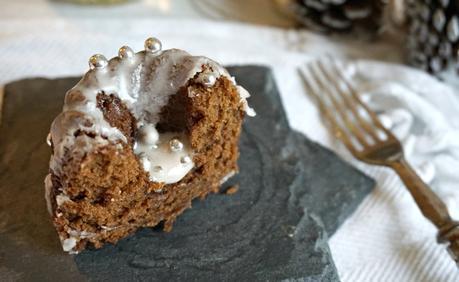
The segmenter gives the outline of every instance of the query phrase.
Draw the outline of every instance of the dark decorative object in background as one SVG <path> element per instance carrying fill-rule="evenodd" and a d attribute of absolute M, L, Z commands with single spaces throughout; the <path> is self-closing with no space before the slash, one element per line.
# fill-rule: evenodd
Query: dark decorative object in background
<path fill-rule="evenodd" d="M 386 31 L 398 34 L 400 38 L 406 38 L 407 63 L 411 65 L 436 75 L 452 66 L 457 67 L 459 56 L 459 0 L 282 0 L 285 10 L 289 11 L 302 25 L 311 30 L 329 34 L 334 33 L 353 36 L 364 34 L 374 37 Z"/>
<path fill-rule="evenodd" d="M 316 31 L 325 32 L 333 32 L 344 33 L 360 31 L 366 31 L 372 33 L 376 33 L 381 25 L 382 19 L 383 4 L 381 0 L 292 0 L 288 5 L 293 12 L 300 23 L 307 27 Z"/>
<path fill-rule="evenodd" d="M 423 69 L 432 73 L 437 73 L 445 69 L 449 66 L 455 66 L 457 62 L 459 45 L 458 43 L 459 37 L 459 1 L 455 0 L 408 0 L 407 7 L 407 14 L 409 22 L 408 40 L 407 42 L 408 60 L 411 65 Z"/>

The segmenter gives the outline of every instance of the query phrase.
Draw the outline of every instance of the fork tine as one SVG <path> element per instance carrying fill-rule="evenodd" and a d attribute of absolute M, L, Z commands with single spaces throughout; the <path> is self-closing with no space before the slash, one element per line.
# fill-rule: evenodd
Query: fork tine
<path fill-rule="evenodd" d="M 369 145 L 364 136 L 360 130 L 356 125 L 356 123 L 351 120 L 350 117 L 345 110 L 342 105 L 339 104 L 331 88 L 326 86 L 322 76 L 319 77 L 318 73 L 315 69 L 312 64 L 309 64 L 309 70 L 311 74 L 323 92 L 328 96 L 334 107 L 341 117 L 345 122 L 346 128 L 352 133 L 354 137 L 356 137 L 360 144 L 365 147 Z"/>
<path fill-rule="evenodd" d="M 339 70 L 334 60 L 332 60 L 332 64 L 335 74 L 337 74 L 346 86 L 348 89 L 351 95 L 352 99 L 362 107 L 370 117 L 374 124 L 376 126 L 381 130 L 387 135 L 388 139 L 393 140 L 391 141 L 397 140 L 395 136 L 387 129 L 385 127 L 380 121 L 375 112 L 369 108 L 366 104 L 362 102 L 356 90 L 355 89 L 348 80 L 344 76 Z"/>
<path fill-rule="evenodd" d="M 305 70 L 306 66 L 300 68 L 300 75 L 307 89 L 307 92 L 314 97 L 319 107 L 319 109 L 322 114 L 327 120 L 332 128 L 333 132 L 335 133 L 336 137 L 340 139 L 352 154 L 357 155 L 358 151 L 352 143 L 350 138 L 346 132 L 338 123 L 333 115 L 328 111 L 326 106 L 320 95 L 319 96 L 309 80 L 308 76 L 308 72 Z"/>
<path fill-rule="evenodd" d="M 361 128 L 365 130 L 375 141 L 379 139 L 374 129 L 370 125 L 370 124 L 361 117 L 356 108 L 355 103 L 353 103 L 351 98 L 341 89 L 336 81 L 336 78 L 334 79 L 327 70 L 324 66 L 322 60 L 318 61 L 318 65 L 322 72 L 326 77 L 332 84 L 337 93 L 338 93 L 343 100 L 346 105 L 351 111 L 353 115 L 358 122 Z"/>

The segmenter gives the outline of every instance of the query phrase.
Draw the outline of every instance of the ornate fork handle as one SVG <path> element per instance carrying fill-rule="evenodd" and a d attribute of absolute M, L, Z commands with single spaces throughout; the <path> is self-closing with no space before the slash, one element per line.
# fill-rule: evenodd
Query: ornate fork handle
<path fill-rule="evenodd" d="M 404 183 L 420 209 L 423 215 L 433 223 L 439 229 L 437 238 L 438 242 L 444 243 L 448 243 L 448 251 L 457 264 L 459 265 L 459 222 L 452 219 L 449 214 L 446 206 L 442 201 L 416 173 L 413 169 L 403 157 L 390 163 L 389 166 L 394 169 Z"/>

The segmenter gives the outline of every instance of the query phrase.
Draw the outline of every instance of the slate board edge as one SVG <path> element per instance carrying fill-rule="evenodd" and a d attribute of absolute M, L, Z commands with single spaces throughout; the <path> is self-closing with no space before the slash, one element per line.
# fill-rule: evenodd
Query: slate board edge
<path fill-rule="evenodd" d="M 324 146 L 317 142 L 310 139 L 303 133 L 291 128 L 290 123 L 289 123 L 277 84 L 273 70 L 269 66 L 254 64 L 247 64 L 243 65 L 231 65 L 225 66 L 231 74 L 233 68 L 235 69 L 242 67 L 245 69 L 249 69 L 253 68 L 264 72 L 266 77 L 265 79 L 277 90 L 278 95 L 274 97 L 269 97 L 275 99 L 274 103 L 281 105 L 280 110 L 284 119 L 283 121 L 288 127 L 292 135 L 294 135 L 298 142 L 310 143 L 310 145 L 320 148 L 330 155 L 337 156 L 340 161 L 346 164 L 354 169 L 354 172 L 360 175 L 364 178 L 362 185 L 368 188 L 365 194 L 361 193 L 356 201 L 362 202 L 367 195 L 375 188 L 376 184 L 375 180 L 338 155 L 332 150 Z M 337 230 L 354 212 L 358 207 L 358 205 L 354 207 L 350 206 L 343 209 L 340 214 L 340 217 L 345 219 L 340 223 L 333 225 L 322 224 L 326 229 L 328 238 L 330 238 Z M 322 218 L 322 213 L 309 212 L 312 214 L 316 214 L 318 218 Z M 249 102 L 250 104 L 250 97 Z"/>

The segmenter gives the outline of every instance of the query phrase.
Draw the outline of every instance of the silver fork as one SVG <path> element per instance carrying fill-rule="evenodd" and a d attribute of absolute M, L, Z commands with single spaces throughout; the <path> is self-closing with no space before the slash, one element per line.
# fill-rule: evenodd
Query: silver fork
<path fill-rule="evenodd" d="M 438 229 L 437 242 L 446 244 L 449 253 L 459 268 L 459 222 L 452 219 L 448 212 L 446 205 L 441 200 L 416 173 L 405 159 L 402 146 L 398 139 L 388 130 L 382 124 L 375 113 L 361 100 L 355 89 L 338 68 L 334 60 L 328 59 L 326 65 L 323 60 L 307 64 L 299 70 L 307 88 L 308 94 L 314 97 L 321 112 L 333 133 L 357 159 L 369 164 L 390 167 L 397 173 L 414 199 L 423 215 L 433 223 Z"/>

